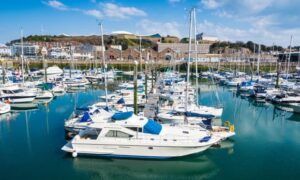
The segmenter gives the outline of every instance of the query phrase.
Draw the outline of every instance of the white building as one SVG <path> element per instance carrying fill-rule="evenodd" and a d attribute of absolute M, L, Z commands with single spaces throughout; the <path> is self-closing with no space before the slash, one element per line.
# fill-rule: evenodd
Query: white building
<path fill-rule="evenodd" d="M 213 36 L 205 35 L 202 33 L 196 35 L 198 36 L 196 37 L 198 41 L 207 42 L 213 43 L 219 41 L 219 39 L 217 37 Z"/>
<path fill-rule="evenodd" d="M 23 48 L 24 56 L 32 57 L 37 55 L 39 51 L 39 46 L 37 45 L 33 45 L 29 43 L 23 43 Z M 22 48 L 21 43 L 16 43 L 12 45 L 12 55 L 15 56 L 20 56 L 22 53 Z"/>
<path fill-rule="evenodd" d="M 49 58 L 58 59 L 69 59 L 70 57 L 69 53 L 67 53 L 69 52 L 65 50 L 67 49 L 56 47 L 52 48 L 51 47 L 48 51 L 48 54 Z"/>
<path fill-rule="evenodd" d="M 122 46 L 120 45 L 113 45 L 109 46 L 113 49 L 116 49 L 122 51 Z"/>
<path fill-rule="evenodd" d="M 11 56 L 12 55 L 11 48 L 3 44 L 0 44 L 0 56 Z"/>

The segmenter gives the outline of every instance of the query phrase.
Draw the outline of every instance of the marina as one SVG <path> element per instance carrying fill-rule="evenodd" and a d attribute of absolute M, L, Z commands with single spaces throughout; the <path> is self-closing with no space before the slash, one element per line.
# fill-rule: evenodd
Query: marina
<path fill-rule="evenodd" d="M 113 1 L 65 2 L 61 0 L 47 0 L 36 4 L 30 1 L 26 7 L 21 2 L 20 12 L 26 9 L 26 17 L 34 12 L 33 8 L 40 7 L 40 16 L 34 13 L 35 22 L 28 21 L 32 26 L 19 27 L 19 37 L 0 45 L 0 161 L 2 165 L 0 169 L 0 179 L 169 179 L 298 179 L 300 162 L 300 48 L 297 44 L 299 34 L 296 26 L 280 20 L 273 22 L 285 8 L 292 12 L 284 13 L 284 19 L 297 20 L 290 2 L 283 8 L 280 3 L 273 1 L 255 6 L 243 0 L 233 5 L 225 1 L 205 0 L 197 1 L 167 0 L 159 5 L 155 2 L 117 2 Z M 46 29 L 42 23 L 40 34 L 33 30 L 43 16 Z M 0 41 L 3 34 L 14 35 L 6 30 L 7 23 L 4 19 L 4 29 L 0 28 Z M 0 7 L 0 11 L 7 15 L 11 13 Z M 11 14 L 14 23 L 20 23 L 15 16 Z M 55 16 L 55 27 L 51 27 L 54 21 L 48 14 Z M 60 31 L 72 32 L 73 36 L 65 33 L 56 34 Z M 97 18 L 92 24 L 89 18 Z M 124 30 L 114 30 L 123 26 Z M 5 2 L 8 8 L 11 2 Z M 31 35 L 25 30 L 31 29 Z"/>
<path fill-rule="evenodd" d="M 44 179 L 65 178 L 79 179 L 86 178 L 106 178 L 123 179 L 124 177 L 133 179 L 146 178 L 190 178 L 194 179 L 203 178 L 215 179 L 224 178 L 232 178 L 236 179 L 243 177 L 260 179 L 265 178 L 283 178 L 294 179 L 299 176 L 297 169 L 299 162 L 298 154 L 299 150 L 299 115 L 277 109 L 271 104 L 257 105 L 239 96 L 228 88 L 224 87 L 217 90 L 224 105 L 224 112 L 221 119 L 231 120 L 235 124 L 236 135 L 226 141 L 222 142 L 221 147 L 210 148 L 203 153 L 187 157 L 162 161 L 158 160 L 115 159 L 107 158 L 82 157 L 74 159 L 71 155 L 63 153 L 60 149 L 66 142 L 65 137 L 64 122 L 77 106 L 85 106 L 95 103 L 99 96 L 105 94 L 103 90 L 90 88 L 89 90 L 59 96 L 46 106 L 40 106 L 38 110 L 15 112 L 9 114 L 1 115 L 0 129 L 1 141 L 0 146 L 1 162 L 5 164 L 1 169 L 1 177 L 5 179 L 17 179 L 25 176 L 31 179 L 46 178 Z M 203 93 L 200 97 L 200 102 L 205 105 L 211 105 L 211 99 L 214 95 L 213 91 Z M 65 104 L 66 101 L 71 103 Z"/>

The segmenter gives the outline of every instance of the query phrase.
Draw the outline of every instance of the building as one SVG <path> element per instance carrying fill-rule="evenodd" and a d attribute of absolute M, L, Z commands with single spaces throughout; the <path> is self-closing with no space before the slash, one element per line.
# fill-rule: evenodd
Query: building
<path fill-rule="evenodd" d="M 158 43 L 157 49 L 160 54 L 160 58 L 162 57 L 161 53 L 162 51 L 166 52 L 165 49 L 168 49 L 174 51 L 176 55 L 177 54 L 179 58 L 183 58 L 187 57 L 188 52 L 189 48 L 189 44 L 187 43 Z M 204 44 L 197 44 L 197 48 L 198 54 L 208 54 L 210 49 L 210 44 L 202 43 Z"/>
<path fill-rule="evenodd" d="M 168 35 L 166 37 L 162 37 L 162 43 L 179 43 L 180 41 L 181 40 L 177 37 Z"/>
<path fill-rule="evenodd" d="M 133 48 L 130 48 L 126 49 L 124 52 L 123 50 L 122 56 L 124 60 L 139 60 L 140 58 L 140 53 L 137 49 Z"/>
<path fill-rule="evenodd" d="M 11 48 L 3 44 L 0 44 L 0 56 L 11 56 L 12 55 Z"/>
<path fill-rule="evenodd" d="M 217 38 L 217 37 L 205 35 L 202 33 L 199 34 L 198 35 L 197 33 L 196 38 L 199 43 L 206 43 L 211 44 L 216 42 L 220 40 Z"/>
<path fill-rule="evenodd" d="M 63 48 L 56 47 L 48 49 L 48 57 L 51 59 L 68 59 L 70 58 L 69 49 L 67 48 Z"/>
<path fill-rule="evenodd" d="M 37 55 L 39 52 L 39 47 L 38 45 L 34 45 L 30 43 L 23 43 L 23 50 L 24 56 L 29 57 L 33 57 L 37 56 Z M 15 56 L 20 56 L 22 53 L 22 47 L 21 43 L 16 43 L 12 45 L 12 55 Z"/>

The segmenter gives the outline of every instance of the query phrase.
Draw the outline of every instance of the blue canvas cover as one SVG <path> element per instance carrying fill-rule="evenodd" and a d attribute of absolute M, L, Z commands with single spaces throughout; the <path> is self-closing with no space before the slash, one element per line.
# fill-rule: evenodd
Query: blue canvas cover
<path fill-rule="evenodd" d="M 117 104 L 125 104 L 125 102 L 124 98 L 120 98 L 117 102 Z"/>
<path fill-rule="evenodd" d="M 214 115 L 206 114 L 202 114 L 191 112 L 185 112 L 185 115 L 188 117 L 200 117 L 208 119 L 211 119 L 215 117 Z"/>
<path fill-rule="evenodd" d="M 107 106 L 103 109 L 108 112 L 109 112 L 109 108 Z"/>
<path fill-rule="evenodd" d="M 199 140 L 200 143 L 204 142 L 208 142 L 211 138 L 211 136 L 206 136 Z"/>
<path fill-rule="evenodd" d="M 133 115 L 133 112 L 118 112 L 120 113 L 116 113 L 112 116 L 112 120 L 125 120 L 129 118 Z"/>
<path fill-rule="evenodd" d="M 149 121 L 144 125 L 144 133 L 155 134 L 159 134 L 161 132 L 162 128 L 161 124 L 158 123 L 151 119 L 147 120 Z"/>
<path fill-rule="evenodd" d="M 81 122 L 90 122 L 91 120 L 89 113 L 89 112 L 86 111 L 86 113 L 85 111 L 80 121 Z"/>
<path fill-rule="evenodd" d="M 241 86 L 247 86 L 245 87 L 250 86 L 251 86 L 251 82 L 247 81 L 243 81 L 241 84 Z"/>
<path fill-rule="evenodd" d="M 81 111 L 89 111 L 89 108 L 87 107 L 77 107 L 76 110 Z"/>
<path fill-rule="evenodd" d="M 212 119 L 204 119 L 206 120 L 202 120 L 202 122 L 205 126 L 206 129 L 211 130 L 212 128 Z"/>

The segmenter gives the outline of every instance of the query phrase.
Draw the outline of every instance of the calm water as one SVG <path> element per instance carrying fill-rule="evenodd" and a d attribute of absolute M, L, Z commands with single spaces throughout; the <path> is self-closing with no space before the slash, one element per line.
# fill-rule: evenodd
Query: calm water
<path fill-rule="evenodd" d="M 81 157 L 74 159 L 59 149 L 66 143 L 64 136 L 64 120 L 69 117 L 75 106 L 85 106 L 97 101 L 99 95 L 103 94 L 103 91 L 90 89 L 84 92 L 73 93 L 58 97 L 47 106 L 41 106 L 36 111 L 18 112 L 8 115 L 2 116 L 0 122 L 0 179 L 100 179 L 221 179 L 298 179 L 300 175 L 300 116 L 278 110 L 271 105 L 259 106 L 237 96 L 231 90 L 219 88 L 220 99 L 224 106 L 223 120 L 229 120 L 235 124 L 237 134 L 229 141 L 224 142 L 222 148 L 212 148 L 200 154 L 188 157 L 163 161 L 93 158 Z M 201 92 L 201 103 L 207 105 L 214 104 L 215 97 L 213 92 Z"/>

